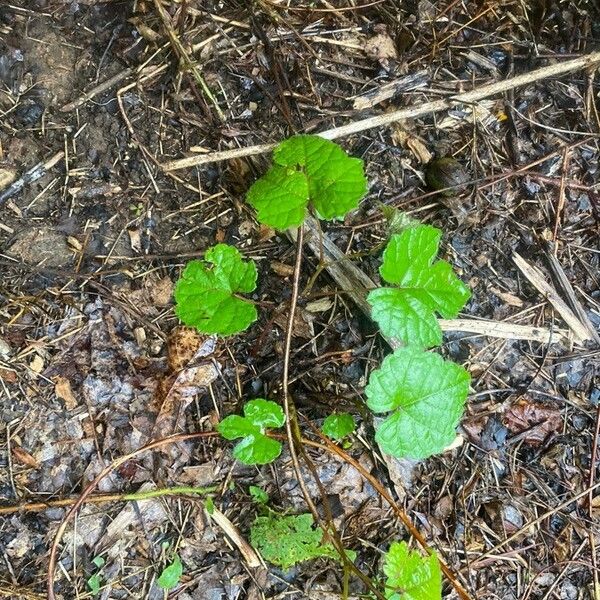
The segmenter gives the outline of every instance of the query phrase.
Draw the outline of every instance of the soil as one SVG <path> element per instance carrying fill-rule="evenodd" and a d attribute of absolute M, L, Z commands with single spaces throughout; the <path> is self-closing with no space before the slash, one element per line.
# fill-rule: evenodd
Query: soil
<path fill-rule="evenodd" d="M 297 132 L 314 133 L 366 117 L 434 100 L 600 49 L 600 10 L 595 2 L 401 2 L 397 0 L 286 3 L 188 0 L 162 3 L 176 36 L 196 62 L 196 76 L 178 56 L 154 2 L 110 0 L 15 0 L 0 6 L 0 193 L 34 166 L 65 153 L 45 174 L 0 202 L 0 506 L 17 508 L 0 516 L 0 597 L 45 598 L 50 547 L 68 508 L 23 509 L 26 503 L 76 499 L 105 466 L 149 442 L 175 433 L 212 432 L 217 422 L 254 396 L 281 400 L 285 323 L 291 292 L 295 246 L 286 236 L 259 225 L 244 198 L 249 185 L 268 168 L 268 154 L 167 172 L 161 166 L 172 159 L 282 140 Z M 472 375 L 472 391 L 454 448 L 426 461 L 401 461 L 380 455 L 362 394 L 369 374 L 390 350 L 375 327 L 306 248 L 291 358 L 290 388 L 300 415 L 318 426 L 334 410 L 352 412 L 360 425 L 347 451 L 388 488 L 430 544 L 445 559 L 473 599 L 600 599 L 597 549 L 600 544 L 597 441 L 600 398 L 600 270 L 599 83 L 594 69 L 540 81 L 478 103 L 340 139 L 346 152 L 363 159 L 369 182 L 368 196 L 344 221 L 322 224 L 324 233 L 375 282 L 387 232 L 382 203 L 444 230 L 442 253 L 473 291 L 461 318 L 534 326 L 558 333 L 547 343 L 446 331 L 442 354 L 464 365 Z M 78 598 L 90 593 L 90 576 L 100 574 L 100 598 L 166 598 L 156 579 L 176 551 L 181 558 L 184 574 L 171 599 L 343 598 L 344 572 L 335 561 L 320 559 L 285 570 L 250 566 L 237 541 L 206 510 L 202 496 L 167 496 L 146 501 L 85 503 L 62 537 L 53 581 L 56 598 Z M 307 512 L 287 450 L 274 465 L 253 469 L 233 460 L 230 444 L 214 436 L 162 447 L 121 464 L 93 493 L 125 493 L 177 486 L 218 486 L 212 502 L 245 541 L 260 507 L 252 499 L 248 486 L 264 487 L 275 511 Z M 259 320 L 245 334 L 211 343 L 177 323 L 171 293 L 184 264 L 218 242 L 230 243 L 257 262 Z M 356 566 L 376 581 L 381 577 L 381 557 L 391 541 L 411 538 L 386 503 L 350 464 L 310 449 L 345 546 L 357 552 Z M 588 327 L 590 341 L 577 343 L 562 315 L 513 263 L 515 251 L 537 268 Z M 426 161 L 449 155 L 458 161 L 470 180 L 451 197 L 432 193 L 425 183 Z M 416 84 L 382 99 L 376 96 L 388 83 L 422 72 Z M 323 512 L 322 493 L 306 471 L 310 494 Z M 571 289 L 561 286 L 550 266 L 554 255 Z M 353 599 L 368 590 L 352 576 L 348 592 Z M 114 77 L 119 80 L 89 97 L 85 94 Z M 446 583 L 443 597 L 459 597 Z M 207 97 L 197 73 L 214 96 Z"/>

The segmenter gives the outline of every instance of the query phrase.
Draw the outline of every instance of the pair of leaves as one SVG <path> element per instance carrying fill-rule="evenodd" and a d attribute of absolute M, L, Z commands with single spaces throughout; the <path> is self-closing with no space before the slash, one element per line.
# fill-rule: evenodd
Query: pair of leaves
<path fill-rule="evenodd" d="M 248 193 L 247 200 L 256 209 L 259 222 L 280 230 L 298 226 L 304 221 L 309 204 L 312 205 L 318 217 L 329 220 L 342 217 L 348 212 L 358 206 L 358 202 L 364 195 L 367 187 L 361 159 L 351 158 L 336 144 L 318 136 L 304 135 L 296 135 L 278 145 L 273 154 L 273 165 L 267 173 L 253 184 Z"/>
<path fill-rule="evenodd" d="M 388 600 L 441 600 L 442 580 L 439 562 L 435 554 L 424 557 L 415 551 L 410 551 L 406 543 L 393 542 L 384 558 L 384 573 L 387 577 L 385 585 L 385 595 Z"/>
<path fill-rule="evenodd" d="M 280 515 L 258 516 L 251 527 L 250 537 L 251 543 L 261 554 L 265 560 L 284 569 L 289 568 L 300 562 L 320 557 L 338 558 L 338 554 L 332 545 L 322 543 L 323 534 L 322 529 L 313 529 L 313 518 L 310 513 L 298 515 Z M 355 553 L 349 552 L 350 556 L 354 557 Z"/>
<path fill-rule="evenodd" d="M 270 428 L 278 428 L 283 426 L 285 422 L 285 416 L 281 407 L 274 402 L 259 398 L 248 402 L 244 406 L 244 416 L 234 415 L 229 416 L 219 423 L 218 430 L 223 437 L 229 440 L 243 438 L 233 449 L 234 456 L 242 462 L 249 465 L 270 463 L 280 455 L 282 446 L 280 442 L 266 436 L 265 431 Z"/>
<path fill-rule="evenodd" d="M 105 559 L 100 556 L 96 556 L 91 562 L 98 568 L 98 572 L 91 575 L 87 580 L 87 584 L 90 589 L 91 595 L 96 595 L 100 592 L 102 580 L 102 577 L 100 572 L 102 568 L 105 564 Z"/>
<path fill-rule="evenodd" d="M 368 301 L 372 308 L 372 316 L 385 336 L 398 339 L 408 345 L 414 345 L 427 348 L 442 344 L 442 333 L 436 317 L 437 312 L 445 318 L 454 318 L 470 297 L 470 292 L 463 282 L 455 275 L 450 264 L 442 260 L 434 261 L 438 251 L 441 234 L 439 229 L 426 225 L 408 227 L 401 233 L 392 236 L 384 252 L 380 272 L 383 280 L 398 287 L 384 287 L 369 292 Z"/>
<path fill-rule="evenodd" d="M 194 260 L 188 263 L 175 287 L 176 313 L 180 320 L 187 325 L 192 326 L 207 334 L 231 335 L 244 330 L 257 319 L 257 312 L 254 305 L 235 294 L 252 292 L 256 288 L 257 270 L 253 261 L 243 261 L 239 252 L 235 247 L 224 244 L 219 244 L 206 251 L 203 261 Z"/>
<path fill-rule="evenodd" d="M 415 347 L 399 348 L 385 358 L 380 368 L 372 373 L 365 391 L 369 408 L 376 413 L 393 412 L 376 428 L 376 439 L 383 451 L 394 456 L 423 459 L 444 450 L 455 438 L 455 430 L 462 414 L 469 388 L 470 378 L 468 372 L 459 365 L 445 360 L 440 356 Z"/>

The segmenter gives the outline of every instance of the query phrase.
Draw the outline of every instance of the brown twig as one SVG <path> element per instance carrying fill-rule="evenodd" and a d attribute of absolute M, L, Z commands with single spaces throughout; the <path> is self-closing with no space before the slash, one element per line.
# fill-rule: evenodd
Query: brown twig
<path fill-rule="evenodd" d="M 369 482 L 382 498 L 384 498 L 399 519 L 419 544 L 423 550 L 430 554 L 434 552 L 427 543 L 425 539 L 416 528 L 408 516 L 397 504 L 389 493 L 378 480 L 370 473 L 357 461 L 338 446 L 325 437 L 315 428 L 311 426 L 315 434 L 322 440 L 323 444 L 302 438 L 302 443 L 335 454 L 346 462 L 351 465 L 360 473 L 363 478 Z M 440 567 L 462 600 L 471 600 L 469 595 L 458 580 L 453 572 L 443 560 L 438 557 Z"/>

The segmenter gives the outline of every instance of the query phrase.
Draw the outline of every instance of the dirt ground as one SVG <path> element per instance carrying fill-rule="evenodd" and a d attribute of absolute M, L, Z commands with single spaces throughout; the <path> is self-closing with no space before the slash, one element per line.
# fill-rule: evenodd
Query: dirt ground
<path fill-rule="evenodd" d="M 26 503 L 76 499 L 105 466 L 151 441 L 175 433 L 208 431 L 250 397 L 280 398 L 286 308 L 290 295 L 295 246 L 286 236 L 259 226 L 244 198 L 249 185 L 268 167 L 268 154 L 166 172 L 162 165 L 173 159 L 283 140 L 295 132 L 315 133 L 377 114 L 446 97 L 600 49 L 600 9 L 595 1 L 343 0 L 289 3 L 275 0 L 179 0 L 160 3 L 148 0 L 0 0 L 0 511 L 0 598 L 45 598 L 50 548 L 68 508 L 56 504 L 25 511 Z M 340 142 L 351 155 L 363 158 L 369 182 L 368 196 L 343 222 L 323 224 L 323 232 L 376 282 L 386 227 L 380 204 L 396 207 L 444 230 L 443 253 L 473 292 L 461 318 L 540 328 L 551 334 L 545 342 L 447 330 L 442 353 L 470 370 L 473 386 L 455 448 L 424 462 L 397 461 L 379 454 L 362 395 L 369 374 L 390 350 L 374 326 L 326 271 L 317 273 L 319 257 L 306 250 L 292 354 L 291 390 L 300 414 L 318 425 L 335 409 L 354 413 L 360 425 L 348 451 L 388 488 L 432 547 L 442 555 L 474 600 L 599 599 L 600 500 L 597 447 L 600 398 L 600 180 L 599 172 L 600 90 L 597 71 L 579 70 L 446 111 L 344 137 Z M 173 496 L 143 501 L 86 503 L 64 531 L 53 578 L 56 598 L 90 598 L 89 577 L 100 571 L 100 599 L 167 598 L 155 581 L 175 548 L 185 568 L 180 584 L 168 597 L 184 600 L 342 598 L 343 572 L 337 562 L 321 559 L 286 570 L 250 567 L 237 542 L 205 511 L 203 497 Z M 264 487 L 277 511 L 306 511 L 287 452 L 272 466 L 256 469 L 236 463 L 226 442 L 208 436 L 137 455 L 103 479 L 93 494 L 133 492 L 176 486 L 217 486 L 213 504 L 245 540 L 258 509 L 248 492 L 251 485 Z M 217 242 L 231 243 L 258 262 L 260 319 L 245 334 L 217 341 L 184 385 L 176 375 L 205 340 L 177 325 L 171 292 L 185 262 Z M 411 539 L 388 506 L 349 464 L 310 450 L 346 547 L 358 552 L 357 567 L 376 580 L 380 575 L 380 557 L 392 540 Z M 433 195 L 424 182 L 425 165 L 431 157 L 449 155 L 461 162 L 471 183 L 453 198 Z M 571 324 L 515 264 L 515 252 L 538 269 L 588 333 L 588 341 L 578 340 Z M 44 175 L 5 197 L 2 192 L 36 164 L 53 161 Z M 351 577 L 350 597 L 367 593 L 362 582 Z M 168 411 L 161 400 L 166 387 L 178 391 Z M 188 56 L 184 60 L 167 33 L 166 22 Z M 444 597 L 458 598 L 447 584 Z"/>

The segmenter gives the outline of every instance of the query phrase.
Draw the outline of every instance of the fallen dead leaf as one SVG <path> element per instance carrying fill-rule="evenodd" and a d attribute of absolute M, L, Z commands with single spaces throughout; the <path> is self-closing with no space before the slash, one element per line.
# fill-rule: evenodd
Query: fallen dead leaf
<path fill-rule="evenodd" d="M 522 400 L 508 409 L 504 415 L 504 423 L 511 432 L 518 434 L 522 434 L 522 440 L 534 446 L 539 445 L 546 439 L 549 434 L 560 429 L 562 425 L 562 418 L 560 412 L 556 409 L 544 407 L 543 405 L 526 400 Z"/>
<path fill-rule="evenodd" d="M 4 382 L 9 384 L 16 383 L 17 379 L 17 375 L 15 371 L 7 369 L 1 368 L 0 369 L 0 379 Z"/>
<path fill-rule="evenodd" d="M 271 261 L 271 269 L 278 275 L 282 277 L 288 277 L 293 275 L 294 271 L 294 267 L 277 261 Z"/>
<path fill-rule="evenodd" d="M 381 32 L 368 39 L 365 44 L 364 48 L 365 52 L 369 58 L 376 60 L 381 63 L 384 68 L 389 60 L 397 60 L 398 58 L 397 50 L 393 39 L 387 32 Z"/>
<path fill-rule="evenodd" d="M 216 346 L 216 337 L 204 337 L 194 330 L 186 327 L 178 327 L 172 333 L 168 341 L 168 363 L 173 372 L 160 382 L 156 391 L 156 405 L 160 407 L 152 432 L 152 438 L 157 439 L 165 437 L 179 430 L 183 424 L 185 410 L 195 395 L 206 389 L 220 375 L 215 359 L 208 358 L 214 353 Z"/>
<path fill-rule="evenodd" d="M 192 328 L 184 326 L 180 326 L 173 329 L 170 334 L 167 343 L 167 357 L 169 368 L 175 372 L 184 368 L 200 348 L 205 338 L 196 330 Z"/>
<path fill-rule="evenodd" d="M 53 378 L 55 385 L 54 391 L 57 397 L 64 401 L 66 410 L 73 410 L 79 405 L 73 393 L 70 382 L 68 379 L 62 376 L 57 376 Z"/>
<path fill-rule="evenodd" d="M 26 466 L 33 468 L 39 468 L 39 464 L 37 460 L 29 453 L 19 446 L 16 445 L 12 447 L 12 453 L 16 461 Z"/>
<path fill-rule="evenodd" d="M 333 305 L 333 301 L 329 298 L 323 298 L 306 304 L 306 310 L 311 313 L 323 312 L 329 310 Z"/>
<path fill-rule="evenodd" d="M 518 297 L 512 294 L 507 292 L 503 292 L 493 286 L 489 288 L 491 292 L 510 306 L 519 307 L 523 307 L 523 301 Z"/>
<path fill-rule="evenodd" d="M 29 365 L 29 367 L 33 372 L 38 374 L 41 373 L 44 368 L 44 361 L 42 358 L 39 354 L 35 354 L 34 358 L 32 360 Z"/>
<path fill-rule="evenodd" d="M 305 339 L 312 339 L 314 336 L 314 328 L 312 322 L 314 318 L 310 313 L 302 309 L 298 309 L 294 315 L 293 336 Z M 287 313 L 279 313 L 273 320 L 275 324 L 279 326 L 285 332 L 287 328 L 288 317 Z"/>

